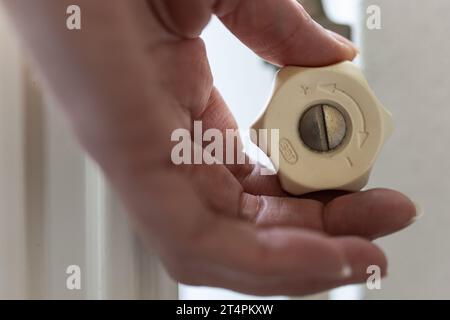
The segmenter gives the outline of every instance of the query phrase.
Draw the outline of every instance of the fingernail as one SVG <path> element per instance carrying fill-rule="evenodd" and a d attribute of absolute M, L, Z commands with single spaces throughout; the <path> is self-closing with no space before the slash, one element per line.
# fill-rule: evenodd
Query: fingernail
<path fill-rule="evenodd" d="M 424 214 L 424 211 L 422 207 L 419 203 L 412 201 L 415 207 L 415 214 L 413 218 L 411 219 L 407 225 L 407 227 L 413 224 L 422 218 Z"/>
<path fill-rule="evenodd" d="M 353 273 L 352 269 L 350 265 L 346 264 L 347 265 L 344 265 L 341 271 L 341 275 L 343 279 L 347 279 L 351 277 Z"/>
<path fill-rule="evenodd" d="M 413 219 L 414 222 L 421 219 L 424 215 L 424 211 L 422 206 L 418 203 L 413 201 L 413 203 L 415 207 L 416 211 L 415 213 L 415 217 Z"/>
<path fill-rule="evenodd" d="M 354 54 L 356 55 L 360 53 L 360 51 L 353 42 L 346 38 L 330 30 L 328 30 L 329 34 L 335 39 L 353 51 Z"/>

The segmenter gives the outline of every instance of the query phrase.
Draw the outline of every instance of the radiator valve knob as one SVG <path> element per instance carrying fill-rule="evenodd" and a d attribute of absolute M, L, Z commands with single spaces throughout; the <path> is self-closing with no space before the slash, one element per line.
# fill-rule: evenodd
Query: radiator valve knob
<path fill-rule="evenodd" d="M 360 69 L 351 62 L 344 62 L 331 66 L 318 68 L 286 67 L 280 70 L 277 74 L 273 93 L 267 107 L 253 126 L 254 130 L 265 129 L 279 129 L 279 142 L 275 144 L 269 141 L 263 141 L 260 135 L 256 135 L 253 142 L 264 148 L 277 170 L 280 182 L 285 191 L 295 195 L 299 195 L 322 190 L 359 191 L 367 184 L 372 167 L 384 143 L 393 131 L 392 116 L 383 106 L 373 93 Z M 270 149 L 274 146 L 278 148 L 277 153 Z"/>

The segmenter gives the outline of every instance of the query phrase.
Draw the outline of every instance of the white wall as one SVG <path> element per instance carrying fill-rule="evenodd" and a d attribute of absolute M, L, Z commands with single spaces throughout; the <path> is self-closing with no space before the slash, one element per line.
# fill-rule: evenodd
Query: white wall
<path fill-rule="evenodd" d="M 364 0 L 364 5 L 377 4 L 382 8 L 382 29 L 377 31 L 364 30 L 363 56 L 366 74 L 375 91 L 383 103 L 392 111 L 396 125 L 396 131 L 384 150 L 374 170 L 370 186 L 387 186 L 401 190 L 423 206 L 425 213 L 424 217 L 406 231 L 380 241 L 381 246 L 387 250 L 390 262 L 389 277 L 383 284 L 383 290 L 368 292 L 368 298 L 450 298 L 450 212 L 448 203 L 450 196 L 450 103 L 450 43 L 448 35 L 450 28 L 450 20 L 447 15 L 450 10 L 450 2 L 439 0 Z"/>

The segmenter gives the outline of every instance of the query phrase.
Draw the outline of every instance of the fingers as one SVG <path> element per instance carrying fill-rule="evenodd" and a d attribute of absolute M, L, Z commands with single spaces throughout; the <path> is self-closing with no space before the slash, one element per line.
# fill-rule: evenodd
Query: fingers
<path fill-rule="evenodd" d="M 352 271 L 350 276 L 343 281 L 332 281 L 328 282 L 324 281 L 319 282 L 312 280 L 307 284 L 316 292 L 320 292 L 328 289 L 345 285 L 355 284 L 367 282 L 370 276 L 374 275 L 372 267 L 376 267 L 379 271 L 379 276 L 382 278 L 386 276 L 388 266 L 386 258 L 383 252 L 378 247 L 367 241 L 353 237 L 343 237 L 336 240 L 337 242 L 345 252 L 347 258 Z"/>
<path fill-rule="evenodd" d="M 324 230 L 332 230 L 332 234 L 348 234 L 364 236 L 371 238 L 378 238 L 389 234 L 395 232 L 408 226 L 413 222 L 416 216 L 416 207 L 412 201 L 402 194 L 396 191 L 384 189 L 374 189 L 369 191 L 351 194 L 336 198 L 325 206 L 323 215 L 324 217 Z"/>
<path fill-rule="evenodd" d="M 275 64 L 280 65 L 321 66 L 332 64 L 344 60 L 352 60 L 357 53 L 357 49 L 346 39 L 323 28 L 311 19 L 302 6 L 293 0 L 193 0 L 189 1 L 177 0 L 148 0 L 162 24 L 172 33 L 183 38 L 194 38 L 199 36 L 213 13 L 217 14 L 224 24 L 244 43 L 263 58 Z"/>
<path fill-rule="evenodd" d="M 402 229 L 410 225 L 415 218 L 416 209 L 413 203 L 406 197 L 399 192 L 383 189 L 376 189 L 363 192 L 345 195 L 337 198 L 325 205 L 315 200 L 284 197 L 255 196 L 244 193 L 241 197 L 241 215 L 260 226 L 292 226 L 326 232 L 331 235 L 353 235 L 373 239 L 384 236 Z"/>
<path fill-rule="evenodd" d="M 253 222 L 262 227 L 275 226 L 287 226 L 303 228 L 318 231 L 324 231 L 323 216 L 323 206 L 320 202 L 312 200 L 284 197 L 256 196 L 245 193 L 241 195 L 241 216 L 248 220 Z"/>
<path fill-rule="evenodd" d="M 169 269 L 174 277 L 181 282 L 196 285 L 218 286 L 246 293 L 261 295 L 301 295 L 310 294 L 345 284 L 366 281 L 366 270 L 369 265 L 377 265 L 385 273 L 386 257 L 376 246 L 365 240 L 357 238 L 329 238 L 313 232 L 289 228 L 256 229 L 252 225 L 228 220 L 222 219 L 205 234 L 191 243 L 196 243 L 188 259 L 185 255 L 182 260 L 169 260 Z"/>
<path fill-rule="evenodd" d="M 293 0 L 241 0 L 231 9 L 217 12 L 222 22 L 244 43 L 263 58 L 277 65 L 321 66 L 335 63 L 345 60 L 352 60 L 357 53 L 357 49 L 347 40 L 325 29 L 311 19 L 302 6 Z M 223 0 L 218 3 L 229 1 Z"/>
<path fill-rule="evenodd" d="M 386 276 L 388 265 L 387 260 L 383 252 L 375 245 L 367 241 L 354 237 L 342 237 L 337 240 L 340 246 L 345 253 L 348 263 L 352 268 L 352 274 L 346 281 L 349 283 L 356 283 L 363 279 L 367 278 L 367 267 L 372 265 L 380 267 L 382 277 Z"/>

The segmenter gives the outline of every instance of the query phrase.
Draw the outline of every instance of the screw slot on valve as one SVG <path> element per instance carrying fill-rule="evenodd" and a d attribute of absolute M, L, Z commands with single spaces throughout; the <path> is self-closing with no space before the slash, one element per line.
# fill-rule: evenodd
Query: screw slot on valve
<path fill-rule="evenodd" d="M 347 134 L 347 124 L 344 116 L 339 109 L 329 104 L 318 104 L 311 107 L 304 112 L 299 122 L 299 132 L 301 140 L 307 147 L 314 151 L 323 153 L 332 151 L 341 146 L 344 141 Z"/>

